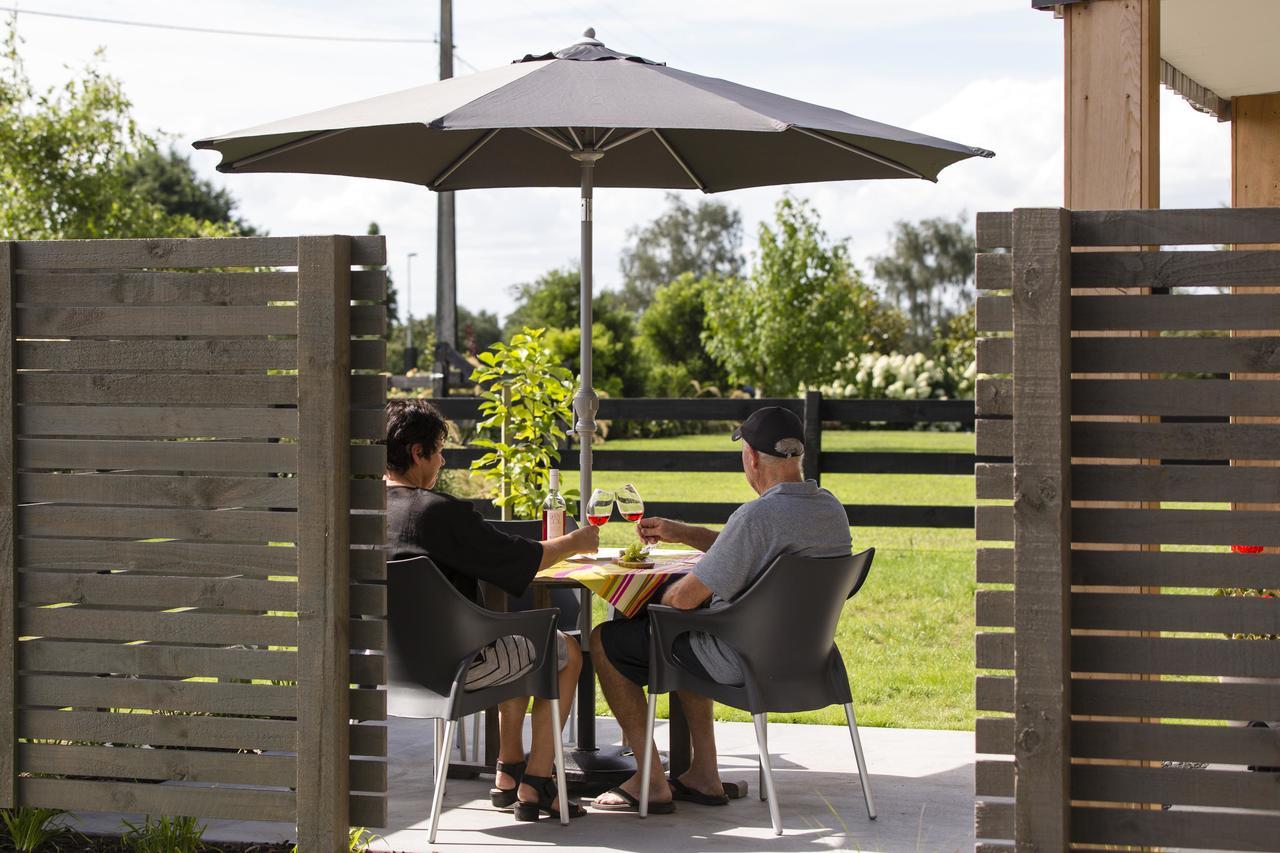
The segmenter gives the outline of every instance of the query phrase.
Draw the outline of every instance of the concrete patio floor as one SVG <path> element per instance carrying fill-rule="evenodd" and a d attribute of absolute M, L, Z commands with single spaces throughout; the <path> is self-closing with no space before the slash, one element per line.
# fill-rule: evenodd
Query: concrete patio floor
<path fill-rule="evenodd" d="M 487 801 L 491 778 L 449 781 L 437 845 L 428 844 L 431 783 L 432 722 L 394 718 L 389 721 L 389 827 L 374 830 L 383 838 L 370 849 L 409 852 L 452 849 L 482 851 L 553 846 L 562 851 L 793 851 L 826 850 L 893 851 L 959 851 L 973 848 L 973 734 L 969 732 L 861 728 L 878 816 L 876 822 L 867 819 L 847 729 L 830 726 L 770 724 L 770 744 L 784 830 L 782 838 L 772 834 L 767 805 L 758 798 L 754 730 L 750 723 L 717 723 L 717 736 L 723 777 L 750 781 L 750 795 L 720 808 L 680 803 L 675 814 L 639 820 L 636 815 L 593 811 L 566 827 L 546 818 L 534 824 L 515 822 L 511 812 L 494 810 Z M 296 838 L 293 825 L 209 820 L 205 838 L 210 841 L 274 841 Z M 76 826 L 83 831 L 118 832 L 120 815 L 83 814 Z M 620 743 L 619 732 L 612 718 L 599 718 L 598 737 L 601 743 Z M 658 721 L 658 747 L 666 749 L 665 721 Z"/>

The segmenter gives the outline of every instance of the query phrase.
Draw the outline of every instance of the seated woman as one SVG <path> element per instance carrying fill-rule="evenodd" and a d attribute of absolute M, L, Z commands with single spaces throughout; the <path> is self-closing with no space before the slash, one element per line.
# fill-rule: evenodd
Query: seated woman
<path fill-rule="evenodd" d="M 430 403 L 419 399 L 401 399 L 388 402 L 386 436 L 387 531 L 390 560 L 427 556 L 462 594 L 483 607 L 479 580 L 491 583 L 513 596 L 525 592 L 537 571 L 574 554 L 598 550 L 599 534 L 596 527 L 585 527 L 548 541 L 538 542 L 504 534 L 487 521 L 468 502 L 432 490 L 444 463 L 442 451 L 448 431 L 447 421 Z M 500 808 L 516 804 L 517 820 L 536 820 L 541 811 L 559 817 L 553 773 L 553 725 L 549 700 L 534 701 L 531 750 L 526 763 L 521 731 L 529 696 L 503 702 L 499 709 L 500 747 L 495 783 L 490 799 Z M 476 689 L 512 681 L 532 669 L 537 654 L 526 637 L 506 637 L 480 651 L 468 673 L 464 689 Z M 553 723 L 564 727 L 583 661 L 577 641 L 559 632 L 557 639 L 561 718 Z M 577 803 L 569 803 L 570 817 L 585 813 Z"/>

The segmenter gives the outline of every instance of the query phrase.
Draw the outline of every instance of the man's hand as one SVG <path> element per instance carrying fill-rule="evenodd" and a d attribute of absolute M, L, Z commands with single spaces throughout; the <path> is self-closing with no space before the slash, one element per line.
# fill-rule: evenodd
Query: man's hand
<path fill-rule="evenodd" d="M 574 550 L 573 553 L 593 553 L 599 550 L 600 529 L 593 525 L 588 525 L 579 528 L 571 533 Z"/>
<path fill-rule="evenodd" d="M 680 529 L 687 526 L 680 522 L 658 517 L 644 518 L 636 524 L 637 533 L 641 540 L 647 544 L 651 545 L 662 541 L 680 543 L 684 541 L 680 535 Z"/>
<path fill-rule="evenodd" d="M 678 543 L 704 552 L 708 550 L 716 539 L 718 532 L 707 528 L 678 521 L 657 517 L 643 519 L 635 526 L 640 539 L 650 546 L 662 541 Z"/>

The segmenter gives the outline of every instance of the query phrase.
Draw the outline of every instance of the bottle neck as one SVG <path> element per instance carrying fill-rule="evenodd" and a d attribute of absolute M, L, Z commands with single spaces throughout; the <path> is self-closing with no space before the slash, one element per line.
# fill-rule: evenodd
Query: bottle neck
<path fill-rule="evenodd" d="M 549 473 L 549 488 L 551 492 L 558 492 L 560 487 L 559 479 L 559 470 L 553 468 Z"/>

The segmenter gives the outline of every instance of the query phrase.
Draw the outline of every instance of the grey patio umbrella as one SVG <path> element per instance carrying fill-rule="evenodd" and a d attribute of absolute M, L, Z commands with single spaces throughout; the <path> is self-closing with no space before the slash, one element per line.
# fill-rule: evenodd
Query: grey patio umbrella
<path fill-rule="evenodd" d="M 697 189 L 709 193 L 754 186 L 840 180 L 917 178 L 935 181 L 940 170 L 960 160 L 993 153 L 719 79 L 701 76 L 605 47 L 588 28 L 584 39 L 564 49 L 465 77 L 450 79 L 198 141 L 194 147 L 220 151 L 222 173 L 279 172 L 332 174 L 403 181 L 442 191 L 498 187 L 580 186 L 582 202 L 581 251 L 581 381 L 574 402 L 580 446 L 580 487 L 584 502 L 591 489 L 591 449 L 598 399 L 592 388 L 592 186 Z"/>

